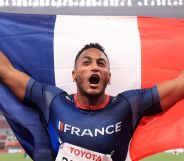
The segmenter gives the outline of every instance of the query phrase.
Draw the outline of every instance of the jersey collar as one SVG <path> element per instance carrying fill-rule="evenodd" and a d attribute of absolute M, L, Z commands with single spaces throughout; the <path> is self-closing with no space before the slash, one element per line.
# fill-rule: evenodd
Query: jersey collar
<path fill-rule="evenodd" d="M 103 103 L 99 105 L 94 106 L 84 105 L 83 105 L 79 103 L 77 98 L 77 94 L 74 95 L 74 100 L 77 108 L 78 106 L 79 109 L 88 110 L 100 110 L 106 107 L 109 102 L 110 98 L 109 94 L 108 96 L 107 94 L 106 97 Z"/>

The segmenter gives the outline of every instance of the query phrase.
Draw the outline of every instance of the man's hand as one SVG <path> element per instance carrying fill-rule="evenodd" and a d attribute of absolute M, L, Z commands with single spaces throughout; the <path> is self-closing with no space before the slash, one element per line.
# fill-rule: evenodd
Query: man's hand
<path fill-rule="evenodd" d="M 158 90 L 160 98 L 160 103 L 163 110 L 164 111 L 165 111 L 171 107 L 179 101 L 183 99 L 184 99 L 184 70 L 178 77 L 172 80 L 171 80 L 158 84 Z"/>
<path fill-rule="evenodd" d="M 15 69 L 7 57 L 0 51 L 0 81 L 1 81 L 6 85 L 7 85 L 12 92 L 21 100 L 25 99 L 24 98 L 26 87 L 28 82 L 30 78 L 28 75 Z"/>

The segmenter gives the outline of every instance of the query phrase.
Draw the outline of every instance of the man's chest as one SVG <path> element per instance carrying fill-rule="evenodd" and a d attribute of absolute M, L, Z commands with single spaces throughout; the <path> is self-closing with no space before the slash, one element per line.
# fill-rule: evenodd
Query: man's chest
<path fill-rule="evenodd" d="M 116 103 L 112 104 L 108 106 L 104 109 L 99 111 L 83 111 L 76 108 L 74 104 L 69 104 L 66 102 L 60 102 L 60 103 L 56 101 L 51 108 L 50 119 L 50 123 L 55 131 L 56 137 L 60 143 L 69 143 L 88 149 L 96 151 L 107 154 L 111 153 L 122 146 L 127 146 L 130 138 L 132 134 L 132 125 L 131 110 L 126 102 Z"/>

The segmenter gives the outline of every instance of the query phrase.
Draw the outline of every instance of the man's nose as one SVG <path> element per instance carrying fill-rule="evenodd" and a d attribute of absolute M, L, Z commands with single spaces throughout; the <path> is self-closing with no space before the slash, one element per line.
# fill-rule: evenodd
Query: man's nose
<path fill-rule="evenodd" d="M 95 61 L 93 64 L 92 62 L 91 70 L 94 71 L 99 71 L 99 67 L 97 63 Z"/>

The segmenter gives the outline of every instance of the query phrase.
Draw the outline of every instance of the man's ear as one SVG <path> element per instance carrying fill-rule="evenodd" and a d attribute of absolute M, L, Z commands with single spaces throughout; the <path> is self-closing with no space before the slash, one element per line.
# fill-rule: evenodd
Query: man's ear
<path fill-rule="evenodd" d="M 76 81 L 76 73 L 74 69 L 72 72 L 73 83 L 74 82 Z"/>

